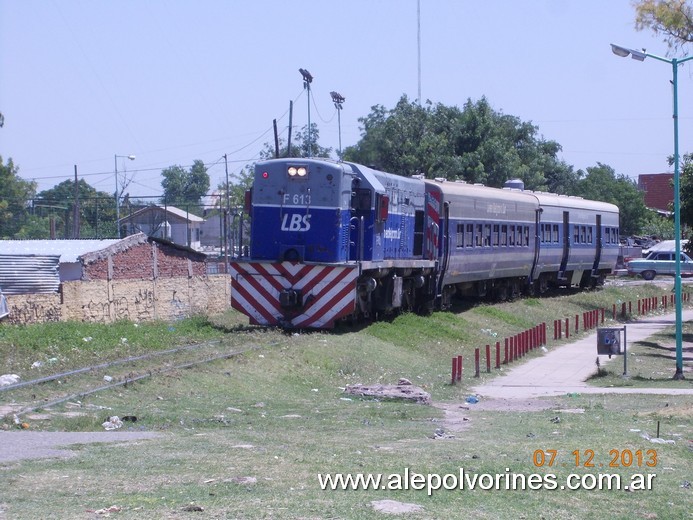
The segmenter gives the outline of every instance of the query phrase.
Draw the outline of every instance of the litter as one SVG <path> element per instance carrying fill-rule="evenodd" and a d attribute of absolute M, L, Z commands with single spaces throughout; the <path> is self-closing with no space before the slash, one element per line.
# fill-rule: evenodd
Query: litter
<path fill-rule="evenodd" d="M 102 424 L 105 430 L 113 430 L 121 428 L 123 425 L 123 423 L 118 416 L 111 416 L 108 420 L 103 423 Z"/>

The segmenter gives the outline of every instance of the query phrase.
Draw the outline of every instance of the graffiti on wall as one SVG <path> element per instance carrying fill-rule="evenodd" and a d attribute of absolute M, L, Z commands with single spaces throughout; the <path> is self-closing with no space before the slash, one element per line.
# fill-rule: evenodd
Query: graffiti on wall
<path fill-rule="evenodd" d="M 9 306 L 10 310 L 8 321 L 14 324 L 28 324 L 33 323 L 56 322 L 61 321 L 61 309 L 59 304 L 43 301 L 33 301 L 29 300 L 23 302 L 13 303 Z"/>

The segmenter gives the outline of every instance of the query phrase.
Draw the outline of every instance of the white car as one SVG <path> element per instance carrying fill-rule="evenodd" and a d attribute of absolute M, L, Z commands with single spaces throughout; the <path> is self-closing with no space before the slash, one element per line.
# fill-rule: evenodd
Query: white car
<path fill-rule="evenodd" d="M 634 259 L 627 262 L 626 268 L 630 276 L 640 275 L 644 280 L 652 280 L 658 275 L 666 275 L 675 276 L 676 270 L 675 252 L 669 251 L 652 251 L 645 258 L 639 259 Z M 681 276 L 693 276 L 693 261 L 686 253 L 681 253 L 680 260 L 680 266 Z"/>

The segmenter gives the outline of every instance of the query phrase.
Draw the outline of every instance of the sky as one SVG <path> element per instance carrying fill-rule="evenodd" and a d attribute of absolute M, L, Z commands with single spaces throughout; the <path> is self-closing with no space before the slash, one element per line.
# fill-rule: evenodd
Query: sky
<path fill-rule="evenodd" d="M 666 57 L 667 46 L 649 31 L 634 30 L 635 13 L 630 0 L 201 0 L 0 0 L 0 111 L 5 117 L 0 133 L 0 157 L 13 160 L 22 178 L 36 181 L 41 192 L 77 175 L 99 191 L 115 193 L 117 166 L 121 188 L 132 196 L 161 196 L 161 170 L 177 164 L 188 169 L 196 159 L 207 164 L 212 190 L 225 180 L 225 154 L 231 182 L 273 139 L 273 119 L 286 139 L 292 100 L 294 132 L 308 124 L 308 97 L 299 67 L 312 73 L 310 116 L 319 129 L 319 145 L 339 149 L 340 127 L 342 148 L 356 144 L 362 135 L 360 122 L 377 104 L 391 110 L 402 96 L 455 107 L 485 97 L 495 110 L 538 126 L 538 135 L 561 144 L 560 157 L 577 170 L 604 164 L 629 177 L 671 171 L 666 158 L 673 154 L 672 65 L 649 58 L 642 62 L 617 57 L 611 52 L 610 42 Z M 678 67 L 680 153 L 693 152 L 693 60 Z M 337 91 L 345 98 L 340 123 L 329 92 Z"/>

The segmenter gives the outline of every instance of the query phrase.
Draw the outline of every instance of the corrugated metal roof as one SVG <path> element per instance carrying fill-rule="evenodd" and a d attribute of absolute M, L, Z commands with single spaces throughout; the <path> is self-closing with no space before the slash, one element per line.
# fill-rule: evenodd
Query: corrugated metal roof
<path fill-rule="evenodd" d="M 190 222 L 204 222 L 205 219 L 186 211 L 173 206 L 165 206 L 151 205 L 137 211 L 119 220 L 123 222 L 135 220 L 142 215 L 154 211 L 166 212 L 170 214 L 178 217 L 185 221 L 186 220 Z"/>
<path fill-rule="evenodd" d="M 73 240 L 0 240 L 0 255 L 58 255 L 60 258 L 60 262 L 66 263 L 77 262 L 78 257 L 84 254 L 104 249 L 118 242 L 120 239 L 105 239 L 101 240 L 89 239 L 77 239 Z"/>
<path fill-rule="evenodd" d="M 16 294 L 53 293 L 58 291 L 60 286 L 59 271 L 60 255 L 38 255 L 22 254 L 10 255 L 0 254 L 0 287 L 5 294 L 11 295 Z"/>

